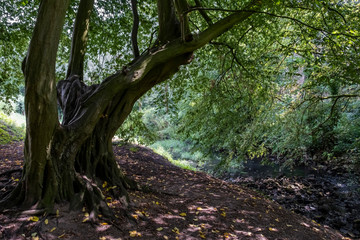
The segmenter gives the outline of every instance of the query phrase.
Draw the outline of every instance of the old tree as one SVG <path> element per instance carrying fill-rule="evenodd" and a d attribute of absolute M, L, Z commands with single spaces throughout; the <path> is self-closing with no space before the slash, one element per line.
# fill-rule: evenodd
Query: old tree
<path fill-rule="evenodd" d="M 102 196 L 100 186 L 104 181 L 116 187 L 112 193 L 123 199 L 124 205 L 128 200 L 126 189 L 138 186 L 126 178 L 116 163 L 112 149 L 112 137 L 130 113 L 135 102 L 154 86 L 168 79 L 178 71 L 180 66 L 188 64 L 193 60 L 194 51 L 210 43 L 230 48 L 228 43 L 211 42 L 225 33 L 237 29 L 239 43 L 255 25 L 261 25 L 261 21 L 277 25 L 292 23 L 294 28 L 312 31 L 309 35 L 323 40 L 320 44 L 330 43 L 336 45 L 332 37 L 345 36 L 351 39 L 355 33 L 348 31 L 343 11 L 347 10 L 337 1 L 286 1 L 264 0 L 240 1 L 217 3 L 210 1 L 158 0 L 156 4 L 151 3 L 146 7 L 157 8 L 156 40 L 152 41 L 153 36 L 148 36 L 151 45 L 140 54 L 138 44 L 139 17 L 136 0 L 131 1 L 133 19 L 131 41 L 134 59 L 120 69 L 114 69 L 112 74 L 98 84 L 86 85 L 84 77 L 84 61 L 92 12 L 101 6 L 92 0 L 80 0 L 77 7 L 69 0 L 43 0 L 39 4 L 37 18 L 28 50 L 22 65 L 22 69 L 25 80 L 25 108 L 27 124 L 24 152 L 25 160 L 22 177 L 16 188 L 1 201 L 1 209 L 17 206 L 40 210 L 50 211 L 56 202 L 70 202 L 72 207 L 86 206 L 96 216 L 100 211 L 104 214 L 111 214 Z M 67 11 L 73 11 L 77 11 L 72 34 L 72 40 L 66 79 L 57 81 L 55 69 L 60 39 L 65 21 Z M 302 18 L 305 11 L 308 21 L 317 14 L 323 17 L 322 23 L 305 22 Z M 62 117 L 59 121 L 58 106 L 61 108 Z M 111 5 L 113 1 L 106 1 L 101 3 Z M 268 19 L 277 19 L 272 22 Z"/>

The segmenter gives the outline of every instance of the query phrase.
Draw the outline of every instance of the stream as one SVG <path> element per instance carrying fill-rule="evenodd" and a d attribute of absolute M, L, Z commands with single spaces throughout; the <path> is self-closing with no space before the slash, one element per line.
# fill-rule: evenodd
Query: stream
<path fill-rule="evenodd" d="M 319 223 L 326 225 L 338 230 L 343 234 L 354 239 L 360 239 L 360 177 L 359 173 L 346 171 L 341 167 L 336 166 L 331 168 L 324 165 L 317 165 L 314 167 L 300 166 L 293 169 L 283 169 L 278 165 L 265 165 L 261 164 L 261 160 L 258 159 L 245 162 L 243 167 L 234 172 L 225 174 L 222 178 L 230 182 L 243 185 L 259 191 L 290 210 L 308 217 Z"/>

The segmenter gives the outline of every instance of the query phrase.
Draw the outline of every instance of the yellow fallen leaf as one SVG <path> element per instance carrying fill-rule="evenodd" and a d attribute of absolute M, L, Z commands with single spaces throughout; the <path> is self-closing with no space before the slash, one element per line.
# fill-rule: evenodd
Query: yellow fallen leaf
<path fill-rule="evenodd" d="M 222 212 L 220 215 L 224 217 L 226 217 L 226 212 Z"/>
<path fill-rule="evenodd" d="M 163 229 L 164 228 L 160 227 L 155 230 L 159 231 L 162 231 Z"/>
<path fill-rule="evenodd" d="M 129 231 L 130 237 L 141 237 L 141 233 L 140 233 L 135 230 L 133 231 Z"/>
<path fill-rule="evenodd" d="M 37 216 L 33 216 L 29 218 L 29 220 L 35 222 L 39 221 L 39 218 Z"/>
<path fill-rule="evenodd" d="M 175 226 L 172 230 L 174 233 L 179 234 L 179 229 L 176 227 Z"/>
<path fill-rule="evenodd" d="M 187 214 L 183 212 L 184 213 L 180 213 L 179 215 L 185 217 Z"/>
<path fill-rule="evenodd" d="M 203 210 L 201 207 L 197 207 L 197 209 L 198 211 Z"/>
<path fill-rule="evenodd" d="M 62 238 L 65 237 L 65 233 L 59 236 L 58 237 L 58 238 Z"/>
<path fill-rule="evenodd" d="M 56 217 L 59 217 L 59 210 L 57 208 L 56 213 Z"/>
<path fill-rule="evenodd" d="M 48 223 L 48 219 L 45 219 L 44 223 L 47 225 Z"/>
<path fill-rule="evenodd" d="M 54 227 L 49 231 L 52 232 L 56 230 L 56 227 Z"/>
<path fill-rule="evenodd" d="M 170 239 L 165 235 L 162 237 L 166 240 Z"/>
<path fill-rule="evenodd" d="M 278 230 L 275 228 L 268 227 L 270 228 L 268 228 L 270 232 L 271 231 L 277 232 Z"/>
<path fill-rule="evenodd" d="M 206 237 L 203 232 L 199 232 L 199 234 L 200 238 L 205 239 Z"/>
<path fill-rule="evenodd" d="M 103 189 L 104 188 L 107 186 L 107 182 L 105 181 L 102 185 Z"/>
<path fill-rule="evenodd" d="M 102 222 L 101 225 L 108 225 L 108 223 L 104 222 Z"/>

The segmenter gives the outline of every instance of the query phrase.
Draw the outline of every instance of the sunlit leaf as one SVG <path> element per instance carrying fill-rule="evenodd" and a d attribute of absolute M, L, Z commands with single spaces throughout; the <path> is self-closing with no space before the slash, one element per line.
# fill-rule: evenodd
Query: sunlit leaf
<path fill-rule="evenodd" d="M 39 221 L 39 218 L 37 216 L 33 216 L 29 218 L 29 220 L 35 222 Z"/>
<path fill-rule="evenodd" d="M 185 217 L 187 214 L 183 212 L 183 213 L 178 214 L 183 217 Z"/>
<path fill-rule="evenodd" d="M 49 221 L 47 220 L 49 219 L 45 219 L 44 223 L 47 225 Z"/>
<path fill-rule="evenodd" d="M 155 230 L 159 231 L 162 231 L 163 229 L 164 228 L 160 227 Z"/>
<path fill-rule="evenodd" d="M 130 237 L 141 237 L 142 236 L 141 233 L 140 233 L 135 230 L 133 231 L 129 231 Z"/>

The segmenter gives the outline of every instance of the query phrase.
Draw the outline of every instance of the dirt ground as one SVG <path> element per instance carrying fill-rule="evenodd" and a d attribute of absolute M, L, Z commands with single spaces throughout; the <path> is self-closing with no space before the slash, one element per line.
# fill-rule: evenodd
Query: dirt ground
<path fill-rule="evenodd" d="M 128 209 L 134 220 L 124 217 L 120 200 L 107 197 L 108 206 L 112 207 L 117 217 L 116 221 L 108 222 L 100 216 L 98 224 L 92 224 L 88 219 L 88 214 L 85 209 L 78 212 L 69 210 L 68 204 L 60 204 L 56 205 L 54 214 L 43 216 L 31 216 L 14 208 L 0 213 L 0 239 L 84 239 L 89 240 L 140 239 L 249 239 L 264 240 L 268 239 L 311 240 L 323 239 L 328 240 L 351 239 L 344 237 L 338 232 L 326 226 L 321 225 L 312 220 L 289 211 L 258 193 L 238 185 L 233 185 L 203 173 L 180 169 L 147 148 L 133 145 L 120 146 L 114 146 L 114 151 L 119 164 L 126 174 L 141 185 L 146 186 L 147 191 L 129 191 L 131 202 Z M 14 143 L 10 145 L 0 145 L 0 198 L 4 197 L 5 193 L 15 185 L 20 177 L 20 171 L 23 159 L 23 143 Z M 103 183 L 104 195 L 107 190 L 112 187 Z"/>

